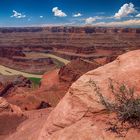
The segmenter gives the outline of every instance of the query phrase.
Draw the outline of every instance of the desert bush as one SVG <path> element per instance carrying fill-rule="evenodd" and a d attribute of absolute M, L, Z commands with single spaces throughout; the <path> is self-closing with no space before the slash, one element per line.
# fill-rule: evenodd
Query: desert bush
<path fill-rule="evenodd" d="M 105 106 L 106 109 L 111 112 L 115 112 L 117 117 L 117 121 L 121 122 L 122 124 L 124 123 L 128 123 L 133 126 L 135 127 L 139 125 L 140 123 L 140 97 L 135 97 L 135 92 L 134 87 L 129 87 L 123 83 L 120 83 L 122 84 L 116 82 L 111 79 L 109 79 L 109 90 L 110 90 L 112 95 L 114 96 L 114 100 L 112 102 L 110 101 L 105 97 L 103 95 L 99 86 L 97 86 L 96 82 L 92 80 L 89 81 L 90 86 L 93 88 L 96 94 L 99 98 L 100 99 L 100 103 Z"/>
<path fill-rule="evenodd" d="M 41 80 L 41 78 L 30 77 L 28 78 L 32 83 L 32 88 L 36 88 L 35 89 L 39 87 Z"/>

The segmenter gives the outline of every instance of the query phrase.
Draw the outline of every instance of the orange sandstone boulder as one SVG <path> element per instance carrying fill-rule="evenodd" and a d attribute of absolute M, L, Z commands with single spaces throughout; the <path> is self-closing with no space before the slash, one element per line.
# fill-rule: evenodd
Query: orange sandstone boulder
<path fill-rule="evenodd" d="M 125 137 L 118 137 L 113 133 L 105 130 L 108 128 L 107 122 L 114 119 L 112 119 L 113 115 L 106 113 L 106 108 L 99 102 L 100 100 L 93 88 L 90 86 L 89 81 L 91 80 L 95 81 L 100 88 L 102 95 L 107 99 L 113 101 L 114 99 L 108 86 L 109 84 L 108 79 L 112 78 L 111 79 L 120 83 L 124 83 L 131 87 L 135 87 L 135 96 L 140 96 L 140 50 L 129 52 L 125 54 L 120 56 L 114 61 L 104 66 L 100 67 L 85 74 L 72 85 L 67 93 L 54 110 L 50 114 L 40 134 L 39 140 L 133 140 L 139 140 L 140 136 L 140 132 L 136 129 L 131 129 L 127 132 Z"/>

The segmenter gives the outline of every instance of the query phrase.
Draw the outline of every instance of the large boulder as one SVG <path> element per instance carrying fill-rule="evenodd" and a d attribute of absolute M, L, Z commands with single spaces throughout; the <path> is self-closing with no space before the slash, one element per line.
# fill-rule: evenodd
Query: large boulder
<path fill-rule="evenodd" d="M 113 133 L 109 131 L 105 131 L 108 127 L 107 123 L 112 120 L 112 114 L 108 114 L 105 107 L 99 102 L 100 100 L 93 88 L 90 86 L 89 81 L 91 80 L 95 81 L 100 88 L 100 90 L 103 96 L 111 101 L 115 101 L 108 86 L 110 78 L 115 81 L 120 83 L 124 83 L 131 87 L 135 87 L 135 96 L 140 96 L 140 57 L 140 50 L 136 50 L 125 54 L 120 56 L 114 61 L 104 66 L 100 67 L 85 74 L 71 86 L 69 90 L 65 96 L 60 102 L 57 106 L 50 114 L 40 134 L 39 140 L 97 140 L 125 140 L 139 140 L 140 134 L 138 130 L 133 128 L 128 131 L 125 137 L 118 137 Z"/>

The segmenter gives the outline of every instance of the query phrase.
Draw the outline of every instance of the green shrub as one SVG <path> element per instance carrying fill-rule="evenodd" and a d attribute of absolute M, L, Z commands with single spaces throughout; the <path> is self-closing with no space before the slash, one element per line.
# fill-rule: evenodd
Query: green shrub
<path fill-rule="evenodd" d="M 101 92 L 100 87 L 98 87 L 96 83 L 92 80 L 91 80 L 88 82 L 90 85 L 94 90 L 96 94 L 99 98 L 100 99 L 100 103 L 105 106 L 105 108 L 110 112 L 116 113 L 117 118 L 116 116 L 117 123 L 113 125 L 110 129 L 114 130 L 114 128 L 118 129 L 117 126 L 117 125 L 119 122 L 123 125 L 124 123 L 128 123 L 130 127 L 138 128 L 138 127 L 140 123 L 140 97 L 135 97 L 135 92 L 134 87 L 129 87 L 124 84 L 120 84 L 116 82 L 111 79 L 109 79 L 109 89 L 114 97 L 114 101 L 113 102 L 109 101 L 106 97 L 105 98 Z"/>
<path fill-rule="evenodd" d="M 40 84 L 41 78 L 29 77 L 29 80 L 31 80 L 33 84 L 34 87 L 38 87 Z"/>

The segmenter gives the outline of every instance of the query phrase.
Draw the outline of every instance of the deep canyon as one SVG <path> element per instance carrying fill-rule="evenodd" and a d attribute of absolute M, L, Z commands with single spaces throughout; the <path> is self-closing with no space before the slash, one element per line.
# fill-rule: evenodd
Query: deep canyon
<path fill-rule="evenodd" d="M 97 139 L 97 137 L 107 140 L 117 140 L 114 134 L 105 131 L 106 123 L 107 122 L 114 117 L 114 114 L 106 112 L 105 106 L 100 105 L 94 91 L 86 83 L 88 80 L 93 79 L 97 81 L 104 93 L 105 97 L 113 99 L 107 87 L 108 78 L 117 79 L 118 82 L 124 82 L 130 85 L 135 85 L 138 92 L 136 95 L 138 95 L 140 90 L 138 86 L 140 74 L 139 68 L 140 58 L 140 29 L 136 28 L 108 28 L 87 26 L 83 27 L 59 26 L 44 27 L 0 28 L 0 139 L 5 140 L 62 140 L 62 136 L 64 140 L 84 140 Z M 139 137 L 139 133 L 133 128 L 126 136 L 126 140 L 131 140 L 132 138 L 131 134 L 135 133 Z M 77 134 L 73 132 L 77 130 Z"/>
<path fill-rule="evenodd" d="M 63 27 L 60 26 L 56 27 L 43 27 L 7 28 L 0 28 L 0 56 L 2 65 L 22 71 L 31 73 L 42 74 L 47 71 L 53 70 L 54 69 L 59 68 L 64 65 L 70 61 L 74 59 L 80 58 L 85 59 L 91 61 L 95 60 L 100 63 L 104 63 L 106 61 L 110 61 L 115 59 L 118 55 L 131 50 L 138 49 L 140 46 L 140 29 L 122 28 L 113 28 L 91 27 Z M 65 60 L 61 60 L 62 57 Z"/>

